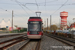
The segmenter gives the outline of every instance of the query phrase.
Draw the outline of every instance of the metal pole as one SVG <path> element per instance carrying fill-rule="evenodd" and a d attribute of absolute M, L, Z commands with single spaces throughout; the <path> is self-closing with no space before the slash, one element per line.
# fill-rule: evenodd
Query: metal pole
<path fill-rule="evenodd" d="M 47 19 L 47 31 L 48 29 L 48 17 Z"/>
<path fill-rule="evenodd" d="M 13 9 L 12 11 L 12 32 L 13 30 Z"/>
<path fill-rule="evenodd" d="M 51 25 L 51 14 L 50 16 L 50 27 Z"/>
<path fill-rule="evenodd" d="M 46 20 L 45 22 L 45 31 L 46 29 Z"/>

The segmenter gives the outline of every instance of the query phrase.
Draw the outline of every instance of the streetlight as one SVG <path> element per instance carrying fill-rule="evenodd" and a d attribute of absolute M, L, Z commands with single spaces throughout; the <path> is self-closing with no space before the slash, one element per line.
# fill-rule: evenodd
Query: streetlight
<path fill-rule="evenodd" d="M 10 30 L 13 31 L 13 9 L 12 12 L 12 22 Z M 7 11 L 6 9 L 5 11 Z"/>

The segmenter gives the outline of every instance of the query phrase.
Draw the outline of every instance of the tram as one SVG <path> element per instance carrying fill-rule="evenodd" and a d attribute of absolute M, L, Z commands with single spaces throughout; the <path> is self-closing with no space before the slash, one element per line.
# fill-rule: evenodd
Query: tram
<path fill-rule="evenodd" d="M 30 39 L 41 39 L 42 35 L 43 35 L 42 28 L 42 23 L 43 25 L 41 17 L 30 17 L 28 20 L 28 26 L 27 37 Z"/>

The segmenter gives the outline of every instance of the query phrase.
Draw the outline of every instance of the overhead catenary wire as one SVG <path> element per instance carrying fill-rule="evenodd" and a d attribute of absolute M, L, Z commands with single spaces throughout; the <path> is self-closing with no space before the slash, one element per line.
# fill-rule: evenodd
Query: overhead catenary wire
<path fill-rule="evenodd" d="M 22 9 L 30 16 L 25 10 L 22 6 L 25 6 L 20 3 L 20 2 L 17 3 L 19 6 L 21 6 Z M 7 11 L 8 13 L 11 13 L 11 12 L 2 8 L 0 8 L 1 9 Z M 15 14 L 13 15 L 20 16 Z M 6 3 L 6 4 L 8 4 Z M 28 9 L 28 8 L 26 7 Z M 10 3 L 9 3 L 10 4 Z M 22 6 L 21 5 L 22 5 Z"/>
<path fill-rule="evenodd" d="M 11 13 L 11 12 L 5 9 L 1 8 L 0 9 L 1 9 L 9 13 Z"/>
<path fill-rule="evenodd" d="M 46 6 L 52 6 L 61 5 L 63 4 L 47 4 Z M 7 5 L 5 4 L 10 5 L 16 5 L 18 4 L 8 3 L 0 3 L 0 4 L 4 4 Z M 42 3 L 38 3 L 38 6 L 44 6 L 46 5 L 44 4 L 45 2 L 42 4 L 44 5 L 41 5 Z M 37 4 L 35 3 L 25 3 L 25 5 L 23 4 L 21 5 L 25 6 L 27 4 Z M 75 5 L 75 3 L 71 3 L 69 4 L 64 4 L 67 5 Z M 31 5 L 29 6 L 33 6 L 35 5 Z M 46 1 L 46 3 L 47 3 L 47 2 Z M 50 3 L 50 2 L 49 1 L 49 3 Z"/>
<path fill-rule="evenodd" d="M 1 9 L 9 13 L 11 13 L 11 11 L 6 10 L 2 8 L 0 8 Z M 20 16 L 16 14 L 14 14 L 13 17 L 16 15 L 18 17 Z"/>
<path fill-rule="evenodd" d="M 37 6 L 37 10 L 39 11 L 39 7 L 37 1 L 35 0 L 35 2 Z"/>
<path fill-rule="evenodd" d="M 26 10 L 21 6 L 21 3 L 16 0 L 14 1 L 24 10 L 27 14 L 28 15 L 30 16 Z"/>
<path fill-rule="evenodd" d="M 63 5 L 61 4 L 48 4 L 45 6 L 52 6 Z M 16 4 L 6 3 L 5 6 L 6 4 L 11 5 L 18 5 Z M 72 4 L 64 4 L 67 5 L 75 5 L 75 3 L 70 3 Z M 37 5 L 40 6 L 44 6 L 46 5 L 44 3 L 43 5 L 39 4 Z M 28 4 L 37 4 L 35 3 L 25 3 Z M 33 6 L 35 5 L 31 5 L 29 6 Z M 25 6 L 24 3 L 23 6 Z M 0 2 L 0 4 L 1 4 L 1 3 Z M 4 3 L 3 2 L 3 4 L 4 4 Z M 26 5 L 26 7 L 27 7 L 27 6 Z"/>
<path fill-rule="evenodd" d="M 46 12 L 46 0 L 45 1 L 45 14 Z"/>
<path fill-rule="evenodd" d="M 56 11 L 51 14 L 52 15 L 55 13 L 65 5 L 68 1 L 68 0 L 66 2 L 59 7 Z"/>
<path fill-rule="evenodd" d="M 58 0 L 51 1 L 47 1 L 45 0 L 45 2 L 39 3 L 38 4 L 50 3 L 58 1 Z M 39 6 L 41 6 L 40 4 Z M 45 6 L 45 5 L 44 4 L 44 6 Z"/>
<path fill-rule="evenodd" d="M 29 11 L 34 12 L 28 8 L 26 5 L 26 2 L 25 5 L 20 3 L 22 3 L 16 0 L 15 1 L 29 15 L 28 12 L 23 7 L 24 7 L 29 10 Z M 23 7 L 22 7 L 23 6 Z"/>
<path fill-rule="evenodd" d="M 51 15 L 53 15 L 55 13 L 65 5 L 68 1 L 68 0 L 63 4 L 54 12 L 50 15 L 50 27 L 51 25 L 51 20 L 52 22 Z"/>
<path fill-rule="evenodd" d="M 11 11 L 9 11 L 6 9 L 0 7 L 0 9 L 1 9 L 9 13 L 11 13 Z M 16 14 L 15 14 L 13 15 L 20 16 Z"/>
<path fill-rule="evenodd" d="M 22 6 L 24 6 L 29 10 L 32 12 L 34 12 L 25 5 L 36 5 L 37 7 L 38 12 L 39 11 L 39 7 L 38 7 L 37 3 L 26 3 L 26 4 Z"/>
<path fill-rule="evenodd" d="M 60 8 L 56 10 L 56 11 L 51 14 L 54 14 L 56 12 L 62 7 L 63 7 L 63 5 L 66 5 L 66 4 L 63 4 L 62 5 Z M 23 6 L 19 3 L 21 7 Z M 30 9 L 27 7 L 26 7 L 26 8 Z M 58 4 L 59 5 L 60 5 L 62 4 Z M 67 4 L 68 5 L 69 5 L 71 4 Z M 54 0 L 56 1 L 58 0 Z M 47 3 L 47 2 L 46 1 L 46 3 Z M 38 5 L 39 5 L 39 4 L 38 3 Z M 46 6 L 47 6 L 47 5 L 46 4 Z M 24 9 L 24 8 L 23 7 L 23 9 Z"/>
<path fill-rule="evenodd" d="M 30 11 L 34 13 L 33 11 L 26 6 L 26 4 L 24 5 L 25 4 L 21 4 Z"/>
<path fill-rule="evenodd" d="M 8 3 L 0 3 L 1 4 L 5 4 L 12 5 L 16 5 L 18 4 Z M 53 1 L 47 1 L 46 3 L 49 3 L 54 2 L 59 0 L 55 0 Z M 38 6 L 40 4 L 44 4 L 45 2 L 40 2 L 42 3 L 38 3 Z M 36 3 L 38 2 L 36 1 L 35 1 Z"/>
<path fill-rule="evenodd" d="M 0 8 L 1 9 L 6 11 L 8 11 L 2 8 Z"/>
<path fill-rule="evenodd" d="M 16 0 L 15 1 L 23 10 L 26 11 L 26 13 L 29 13 L 23 8 L 24 7 L 29 10 L 29 11 L 34 12 L 26 6 L 27 3 L 23 4 L 22 3 Z M 22 7 L 23 6 L 23 7 Z"/>

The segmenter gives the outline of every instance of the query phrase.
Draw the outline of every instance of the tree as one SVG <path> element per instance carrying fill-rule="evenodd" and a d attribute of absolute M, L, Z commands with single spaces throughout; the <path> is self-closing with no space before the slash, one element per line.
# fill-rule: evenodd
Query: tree
<path fill-rule="evenodd" d="M 13 25 L 17 28 L 19 26 L 15 25 Z"/>
<path fill-rule="evenodd" d="M 55 31 L 59 28 L 55 25 L 51 25 L 50 27 L 50 31 L 51 30 Z"/>

